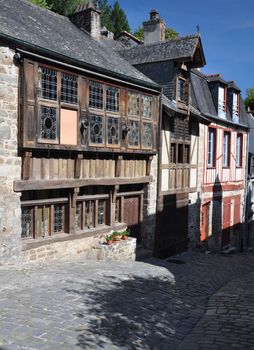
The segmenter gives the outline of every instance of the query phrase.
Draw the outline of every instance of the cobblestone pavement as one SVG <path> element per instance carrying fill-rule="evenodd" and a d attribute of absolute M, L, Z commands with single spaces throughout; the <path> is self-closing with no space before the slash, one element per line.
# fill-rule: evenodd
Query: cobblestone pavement
<path fill-rule="evenodd" d="M 21 266 L 17 268 L 0 267 L 0 350 L 31 349 L 69 350 L 86 349 L 126 350 L 137 349 L 171 350 L 180 349 L 254 349 L 254 258 L 254 253 L 245 253 L 228 256 L 198 253 L 185 253 L 176 257 L 186 263 L 177 264 L 152 258 L 144 262 L 116 262 L 112 263 L 83 261 L 79 259 Z"/>

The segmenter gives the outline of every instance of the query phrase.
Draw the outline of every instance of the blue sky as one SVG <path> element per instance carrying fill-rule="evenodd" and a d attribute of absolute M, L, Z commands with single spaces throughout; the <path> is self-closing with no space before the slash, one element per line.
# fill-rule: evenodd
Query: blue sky
<path fill-rule="evenodd" d="M 206 73 L 222 73 L 225 80 L 235 80 L 242 92 L 244 97 L 248 87 L 254 87 L 254 0 L 180 0 L 139 0 L 135 1 L 125 0 L 119 0 L 121 6 L 125 11 L 128 17 L 131 28 L 136 29 L 143 21 L 148 19 L 150 10 L 156 8 L 160 15 L 166 22 L 167 26 L 174 28 L 181 36 L 197 33 L 196 25 L 200 25 L 200 31 L 207 64 L 203 70 Z M 111 4 L 115 1 L 111 0 Z"/>

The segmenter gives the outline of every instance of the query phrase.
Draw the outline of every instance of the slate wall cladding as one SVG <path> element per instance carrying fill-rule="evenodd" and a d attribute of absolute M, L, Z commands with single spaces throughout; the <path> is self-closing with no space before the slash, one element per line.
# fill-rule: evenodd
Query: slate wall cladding
<path fill-rule="evenodd" d="M 19 179 L 21 175 L 21 158 L 18 157 L 17 148 L 18 116 L 18 69 L 13 63 L 13 58 L 14 52 L 8 48 L 4 47 L 0 47 L 0 263 L 11 263 L 17 260 L 21 254 L 21 221 L 20 196 L 13 191 L 13 181 Z"/>

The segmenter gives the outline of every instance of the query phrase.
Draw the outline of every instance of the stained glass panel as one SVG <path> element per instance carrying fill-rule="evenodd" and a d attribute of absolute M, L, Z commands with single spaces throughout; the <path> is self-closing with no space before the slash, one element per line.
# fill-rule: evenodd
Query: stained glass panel
<path fill-rule="evenodd" d="M 115 87 L 109 86 L 107 86 L 106 89 L 106 109 L 109 111 L 119 112 L 120 100 L 120 89 Z"/>
<path fill-rule="evenodd" d="M 98 225 L 102 225 L 105 224 L 106 218 L 106 201 L 104 200 L 99 200 L 98 203 Z"/>
<path fill-rule="evenodd" d="M 152 146 L 152 124 L 148 123 L 143 123 L 143 132 L 142 143 L 144 147 L 151 148 Z"/>
<path fill-rule="evenodd" d="M 90 80 L 89 85 L 89 105 L 90 107 L 99 109 L 103 109 L 103 84 L 93 81 Z"/>
<path fill-rule="evenodd" d="M 57 72 L 54 70 L 50 68 L 43 67 L 39 67 L 38 70 L 38 94 L 40 98 L 51 100 L 57 100 Z"/>
<path fill-rule="evenodd" d="M 140 129 L 139 122 L 134 121 L 130 121 L 129 126 L 129 144 L 133 146 L 138 146 L 139 144 L 140 136 Z"/>
<path fill-rule="evenodd" d="M 107 129 L 108 137 L 108 144 L 112 144 L 115 145 L 119 143 L 119 119 L 117 118 L 109 117 L 108 120 L 108 131 Z"/>
<path fill-rule="evenodd" d="M 64 217 L 63 206 L 61 205 L 55 205 L 54 208 L 54 232 L 56 233 L 63 232 L 63 223 Z"/>
<path fill-rule="evenodd" d="M 77 104 L 77 87 L 78 89 L 77 77 L 73 75 L 64 73 L 62 73 L 61 76 L 61 101 L 67 103 L 73 104 Z"/>
<path fill-rule="evenodd" d="M 152 115 L 152 97 L 150 96 L 142 95 L 141 111 L 142 117 L 146 118 L 151 119 Z"/>
<path fill-rule="evenodd" d="M 40 106 L 39 113 L 39 137 L 40 139 L 51 140 L 57 140 L 57 111 L 55 107 Z"/>
<path fill-rule="evenodd" d="M 93 143 L 99 144 L 103 143 L 103 117 L 93 115 L 95 116 L 90 116 L 90 142 Z"/>
<path fill-rule="evenodd" d="M 21 237 L 24 238 L 32 237 L 32 224 L 33 220 L 32 215 L 32 209 L 30 208 L 24 208 L 22 209 L 21 220 L 21 227 L 22 225 Z"/>
<path fill-rule="evenodd" d="M 140 115 L 140 99 L 139 94 L 138 94 L 134 92 L 129 91 L 128 94 L 128 114 L 131 115 L 137 116 Z"/>

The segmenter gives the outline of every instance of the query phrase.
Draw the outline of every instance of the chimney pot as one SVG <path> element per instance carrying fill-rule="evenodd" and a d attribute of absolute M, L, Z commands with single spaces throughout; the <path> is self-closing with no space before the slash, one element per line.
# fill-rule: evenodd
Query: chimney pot
<path fill-rule="evenodd" d="M 157 19 L 159 18 L 159 14 L 157 10 L 156 9 L 152 9 L 150 12 L 150 20 Z"/>

